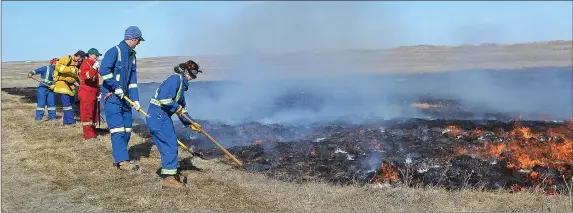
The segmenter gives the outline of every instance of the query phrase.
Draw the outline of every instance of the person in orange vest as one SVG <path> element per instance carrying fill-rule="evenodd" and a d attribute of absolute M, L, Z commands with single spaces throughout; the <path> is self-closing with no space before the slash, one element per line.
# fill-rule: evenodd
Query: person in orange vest
<path fill-rule="evenodd" d="M 80 117 L 83 128 L 83 135 L 86 140 L 96 138 L 95 125 L 99 116 L 99 112 L 96 106 L 97 102 L 97 98 L 100 92 L 98 70 L 100 66 L 98 59 L 102 54 L 95 48 L 90 48 L 87 53 L 87 58 L 82 63 L 80 67 L 79 77 L 80 81 L 78 96 L 80 103 Z"/>
<path fill-rule="evenodd" d="M 80 50 L 72 55 L 65 56 L 59 59 L 56 65 L 54 73 L 54 80 L 56 81 L 54 89 L 54 92 L 60 94 L 61 101 L 63 106 L 63 125 L 71 125 L 76 123 L 74 116 L 74 112 L 73 105 L 75 105 L 75 97 L 77 89 L 75 83 L 79 80 L 78 75 L 79 67 L 86 55 L 85 51 Z"/>

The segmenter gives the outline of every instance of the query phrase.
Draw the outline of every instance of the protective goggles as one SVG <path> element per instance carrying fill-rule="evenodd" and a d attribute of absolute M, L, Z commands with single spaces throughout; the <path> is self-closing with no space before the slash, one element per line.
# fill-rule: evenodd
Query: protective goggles
<path fill-rule="evenodd" d="M 198 73 L 202 73 L 202 71 L 200 70 L 189 70 L 189 73 L 192 75 L 197 76 Z"/>

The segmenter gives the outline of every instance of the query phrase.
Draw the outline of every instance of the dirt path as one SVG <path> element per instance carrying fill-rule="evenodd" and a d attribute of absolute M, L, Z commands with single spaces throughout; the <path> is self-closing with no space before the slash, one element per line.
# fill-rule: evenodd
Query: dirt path
<path fill-rule="evenodd" d="M 436 189 L 418 189 L 398 187 L 336 187 L 318 183 L 293 184 L 268 179 L 259 174 L 251 174 L 233 169 L 221 160 L 206 161 L 197 159 L 192 162 L 203 171 L 188 171 L 190 182 L 187 188 L 176 190 L 160 190 L 160 181 L 155 173 L 160 166 L 159 154 L 155 147 L 135 134 L 132 135 L 130 151 L 133 156 L 150 151 L 149 157 L 143 157 L 140 162 L 144 169 L 139 173 L 119 172 L 112 167 L 111 148 L 109 135 L 100 136 L 99 140 L 90 144 L 83 141 L 80 127 L 62 127 L 61 120 L 37 122 L 33 121 L 35 104 L 22 103 L 21 97 L 2 93 L 2 211 L 572 211 L 569 198 L 565 196 L 548 196 L 532 193 L 521 193 L 511 194 L 499 192 L 482 192 L 467 190 L 452 192 Z M 148 130 L 134 129 L 134 132 Z"/>

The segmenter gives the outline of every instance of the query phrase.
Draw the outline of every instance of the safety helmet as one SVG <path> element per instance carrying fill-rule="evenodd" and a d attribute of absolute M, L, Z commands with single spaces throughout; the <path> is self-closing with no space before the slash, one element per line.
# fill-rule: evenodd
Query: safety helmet
<path fill-rule="evenodd" d="M 195 62 L 191 60 L 188 61 L 183 63 L 182 63 L 175 67 L 174 66 L 174 70 L 176 73 L 185 74 L 189 74 L 193 79 L 197 78 L 197 74 L 203 72 L 199 69 L 199 65 Z"/>
<path fill-rule="evenodd" d="M 58 61 L 60 60 L 58 58 L 54 58 L 50 60 L 50 64 L 53 65 L 55 65 L 57 62 Z"/>

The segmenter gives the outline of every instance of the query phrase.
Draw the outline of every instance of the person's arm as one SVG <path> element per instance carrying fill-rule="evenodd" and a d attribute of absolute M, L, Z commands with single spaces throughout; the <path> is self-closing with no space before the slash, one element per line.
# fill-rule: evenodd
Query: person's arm
<path fill-rule="evenodd" d="M 134 57 L 134 60 L 132 64 L 131 69 L 130 77 L 128 86 L 129 92 L 129 96 L 131 100 L 135 101 L 139 101 L 139 93 L 137 81 L 137 73 L 136 60 Z"/>
<path fill-rule="evenodd" d="M 94 62 L 94 64 L 91 64 L 87 60 L 84 60 L 83 64 L 82 62 L 82 66 L 83 68 L 81 69 L 84 74 L 87 80 L 88 79 L 94 79 L 98 73 L 94 67 L 95 66 L 93 65 L 98 62 Z"/>
<path fill-rule="evenodd" d="M 71 60 L 69 56 L 65 56 L 61 58 L 60 59 L 56 64 L 56 70 L 60 73 L 64 73 L 77 74 L 78 70 L 78 68 L 74 65 L 76 64 L 70 64 L 70 66 L 68 66 L 66 65 L 70 62 L 68 61 Z"/>
<path fill-rule="evenodd" d="M 161 108 L 165 109 L 173 113 L 175 113 L 180 106 L 179 104 L 174 101 L 175 98 L 177 94 L 177 90 L 179 85 L 179 78 L 177 75 L 173 75 L 169 77 L 168 77 L 162 84 L 158 90 L 158 94 L 156 98 L 157 101 L 161 104 Z"/>
<path fill-rule="evenodd" d="M 100 68 L 99 72 L 102 80 L 102 87 L 105 87 L 108 91 L 112 92 L 117 88 L 119 87 L 119 84 L 114 77 L 113 69 L 114 69 L 116 61 L 117 61 L 118 53 L 117 49 L 114 47 L 115 48 L 110 48 L 105 54 L 104 58 L 102 59 Z"/>
<path fill-rule="evenodd" d="M 31 71 L 28 73 L 30 77 L 33 75 L 40 74 L 40 75 L 44 74 L 47 70 L 47 67 L 45 66 L 41 66 L 43 67 L 40 67 L 32 71 Z"/>
<path fill-rule="evenodd" d="M 80 66 L 80 71 L 78 75 L 79 78 L 81 83 L 85 82 L 86 79 L 89 79 L 89 74 L 88 74 L 90 67 L 90 66 L 87 60 L 84 60 Z"/>
<path fill-rule="evenodd" d="M 182 94 L 182 96 L 180 100 L 180 104 L 182 108 L 182 113 L 188 117 L 188 118 L 193 119 L 188 113 L 186 106 L 186 102 L 184 94 Z M 182 117 L 184 116 L 178 116 L 181 122 L 185 127 L 190 127 L 188 126 L 192 124 L 186 119 Z"/>

